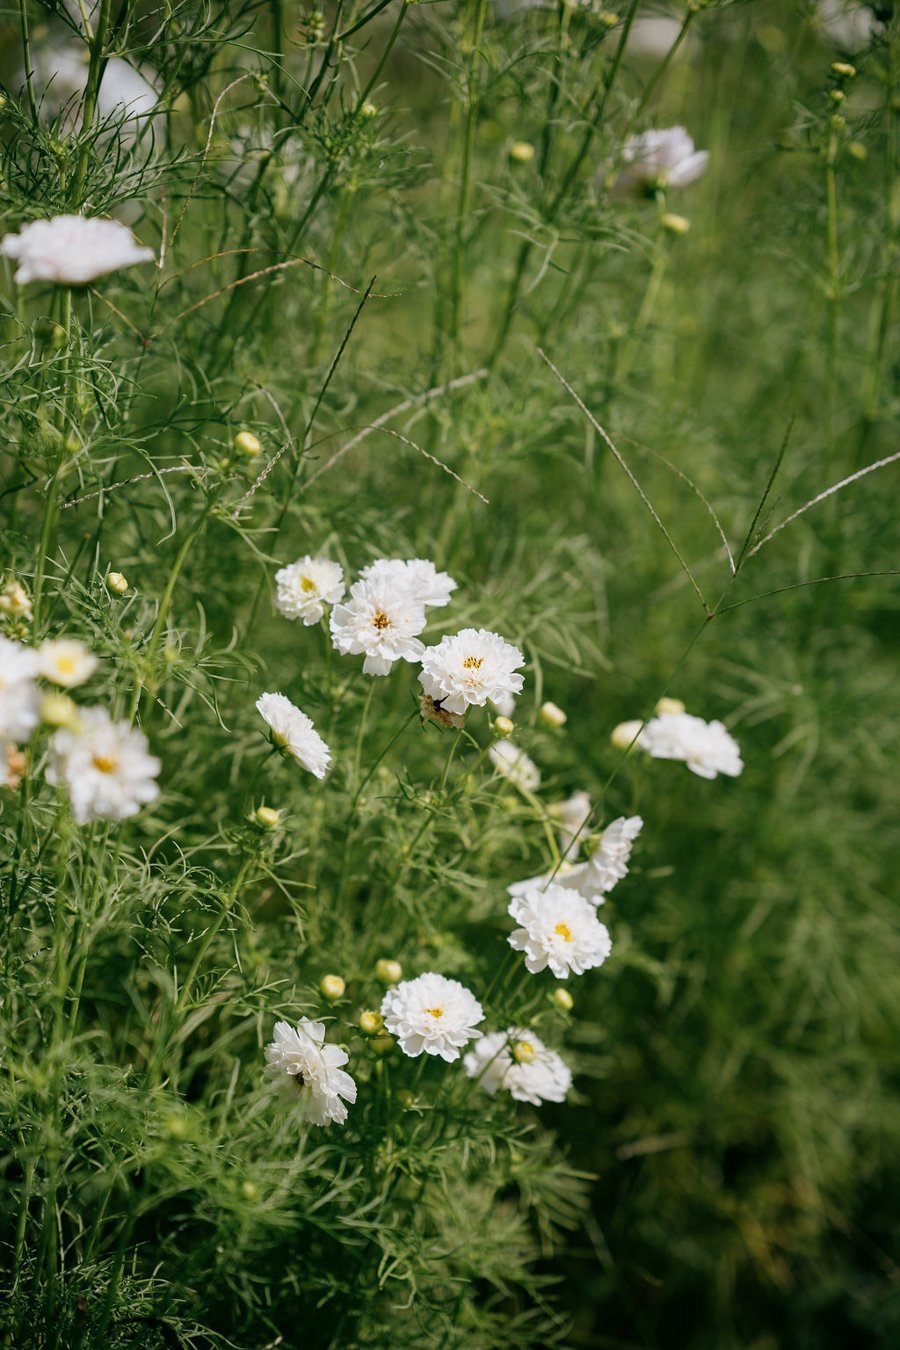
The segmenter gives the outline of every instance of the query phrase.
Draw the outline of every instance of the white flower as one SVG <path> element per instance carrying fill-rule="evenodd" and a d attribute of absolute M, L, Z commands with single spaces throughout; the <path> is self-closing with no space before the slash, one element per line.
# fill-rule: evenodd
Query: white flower
<path fill-rule="evenodd" d="M 49 120 L 62 114 L 62 125 L 67 132 L 80 120 L 82 99 L 88 75 L 88 50 L 86 44 L 76 47 L 53 42 L 35 45 L 32 49 L 32 69 L 34 82 L 40 89 L 40 114 Z M 97 95 L 97 111 L 101 122 L 110 122 L 117 139 L 128 144 L 152 115 L 159 102 L 159 95 L 145 76 L 154 76 L 146 65 L 141 73 L 120 57 L 111 57 L 106 61 Z"/>
<path fill-rule="evenodd" d="M 355 1080 L 341 1068 L 349 1059 L 348 1054 L 337 1046 L 325 1043 L 325 1026 L 321 1023 L 302 1018 L 295 1028 L 285 1021 L 276 1023 L 273 1042 L 264 1048 L 268 1073 L 275 1078 L 286 1076 L 292 1079 L 301 1113 L 304 1119 L 321 1126 L 345 1122 L 348 1113 L 344 1102 L 355 1103 L 357 1094 Z"/>
<path fill-rule="evenodd" d="M 457 587 L 456 581 L 445 572 L 438 572 L 433 561 L 422 559 L 403 560 L 397 559 L 381 559 L 363 568 L 360 575 L 363 580 L 374 582 L 386 582 L 393 587 L 404 592 L 410 599 L 424 607 L 435 606 L 439 607 L 448 605 L 452 593 Z"/>
<path fill-rule="evenodd" d="M 36 281 L 50 281 L 65 285 L 84 285 L 107 273 L 154 259 L 153 250 L 139 245 L 128 228 L 115 220 L 68 215 L 64 215 L 23 225 L 19 233 L 6 235 L 0 242 L 0 253 L 17 260 L 20 265 L 14 279 L 20 284 Z"/>
<path fill-rule="evenodd" d="M 51 758 L 46 773 L 48 783 L 67 787 L 74 818 L 81 825 L 93 820 L 120 820 L 136 815 L 142 805 L 155 801 L 160 791 L 154 780 L 161 770 L 161 760 L 147 753 L 147 740 L 143 733 L 125 721 L 114 722 L 103 707 L 88 707 L 80 710 L 77 726 L 58 729 L 50 740 Z"/>
<path fill-rule="evenodd" d="M 488 700 L 495 709 L 498 714 L 510 719 L 515 711 L 516 705 L 515 697 L 511 693 L 501 692 L 495 697 Z"/>
<path fill-rule="evenodd" d="M 372 581 L 362 580 L 352 585 L 347 603 L 336 605 L 331 614 L 330 625 L 335 648 L 343 654 L 366 654 L 362 672 L 372 675 L 387 676 L 396 660 L 418 661 L 425 649 L 416 636 L 425 626 L 425 609 L 401 590 L 397 590 L 387 578 Z"/>
<path fill-rule="evenodd" d="M 486 1034 L 464 1058 L 463 1065 L 468 1077 L 478 1079 L 479 1085 L 492 1096 L 501 1088 L 508 1090 L 513 1098 L 537 1106 L 543 1101 L 563 1102 L 572 1083 L 572 1072 L 558 1054 L 548 1048 L 533 1031 L 512 1027 L 509 1031 Z"/>
<path fill-rule="evenodd" d="M 695 151 L 694 141 L 683 127 L 649 130 L 628 140 L 623 147 L 622 156 L 625 167 L 615 180 L 614 190 L 618 196 L 635 191 L 682 187 L 699 178 L 706 170 L 709 160 L 708 151 Z"/>
<path fill-rule="evenodd" d="M 306 555 L 294 563 L 282 568 L 275 574 L 276 590 L 276 609 L 285 617 L 292 620 L 301 619 L 305 626 L 311 626 L 323 618 L 325 604 L 334 605 L 342 599 L 345 589 L 342 569 L 339 564 L 324 558 L 316 558 Z"/>
<path fill-rule="evenodd" d="M 4 613 L 27 622 L 31 622 L 33 615 L 33 608 L 31 599 L 19 581 L 13 579 L 7 582 L 0 593 L 0 613 Z"/>
<path fill-rule="evenodd" d="M 89 678 L 97 664 L 97 659 L 84 644 L 75 639 L 62 638 L 44 642 L 38 650 L 38 673 L 43 677 L 64 688 L 74 688 Z"/>
<path fill-rule="evenodd" d="M 642 829 L 643 821 L 640 816 L 618 818 L 604 829 L 589 859 L 587 871 L 582 888 L 582 893 L 589 897 L 593 892 L 608 893 L 622 879 L 626 876 L 633 843 Z"/>
<path fill-rule="evenodd" d="M 483 706 L 489 699 L 495 703 L 502 695 L 520 693 L 524 683 L 522 675 L 513 673 L 524 664 L 524 657 L 518 649 L 498 635 L 485 629 L 466 628 L 454 635 L 444 637 L 438 645 L 425 649 L 419 678 L 426 692 L 450 712 L 461 714 L 471 705 Z"/>
<path fill-rule="evenodd" d="M 702 778 L 713 779 L 719 773 L 737 777 L 743 769 L 739 746 L 720 721 L 707 722 L 703 719 L 686 713 L 662 715 L 649 721 L 640 736 L 639 747 L 655 758 L 679 760 L 685 762 L 690 770 Z"/>
<path fill-rule="evenodd" d="M 483 1009 L 472 993 L 457 981 L 433 972 L 428 972 L 412 980 L 401 982 L 385 994 L 381 1007 L 386 1029 L 397 1038 L 402 1052 L 411 1057 L 417 1057 L 423 1052 L 439 1056 L 448 1063 L 458 1060 L 461 1048 L 471 1039 L 482 1036 L 474 1027 L 485 1018 Z"/>
<path fill-rule="evenodd" d="M 278 747 L 293 757 L 306 769 L 320 779 L 324 778 L 329 768 L 331 757 L 329 747 L 315 729 L 312 720 L 281 693 L 265 693 L 257 699 L 255 706 L 271 730 L 273 740 Z"/>
<path fill-rule="evenodd" d="M 540 787 L 541 777 L 539 769 L 525 752 L 506 740 L 501 740 L 489 746 L 488 755 L 498 772 L 515 786 L 526 792 L 536 791 Z"/>
<path fill-rule="evenodd" d="M 33 682 L 38 663 L 36 653 L 23 645 L 4 637 L 0 636 L 0 743 L 27 741 L 39 719 L 39 693 Z"/>
<path fill-rule="evenodd" d="M 557 825 L 561 847 L 567 861 L 572 862 L 577 858 L 581 842 L 588 833 L 588 823 L 592 810 L 591 800 L 586 791 L 578 790 L 565 801 L 551 805 L 547 810 Z"/>
<path fill-rule="evenodd" d="M 511 934 L 508 940 L 513 949 L 524 951 L 526 968 L 531 973 L 537 973 L 549 966 L 556 978 L 565 978 L 569 973 L 580 974 L 603 963 L 610 953 L 611 943 L 607 929 L 597 918 L 594 907 L 581 895 L 566 887 L 551 883 L 542 891 L 537 889 L 511 901 L 508 910 L 511 917 L 524 925 Z"/>

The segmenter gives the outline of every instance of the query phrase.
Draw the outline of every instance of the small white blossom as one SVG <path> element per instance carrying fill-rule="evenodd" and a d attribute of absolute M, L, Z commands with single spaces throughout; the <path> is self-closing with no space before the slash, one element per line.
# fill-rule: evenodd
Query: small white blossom
<path fill-rule="evenodd" d="M 0 242 L 0 253 L 17 260 L 20 265 L 14 279 L 21 285 L 36 281 L 48 281 L 71 286 L 84 285 L 105 274 L 140 263 L 154 261 L 153 251 L 139 245 L 128 228 L 115 220 L 62 214 L 49 220 L 40 220 L 22 226 L 19 233 L 6 235 Z"/>
<path fill-rule="evenodd" d="M 56 731 L 50 742 L 51 758 L 45 774 L 49 783 L 67 787 L 74 819 L 81 825 L 93 820 L 120 820 L 136 815 L 143 805 L 154 801 L 160 793 L 154 780 L 161 770 L 161 760 L 147 753 L 147 740 L 143 733 L 125 721 L 114 722 L 103 707 L 88 707 L 80 710 L 78 722 L 75 727 L 63 727 Z"/>
<path fill-rule="evenodd" d="M 425 648 L 417 636 L 426 625 L 424 606 L 412 600 L 405 591 L 396 589 L 388 579 L 372 580 L 360 580 L 351 587 L 349 600 L 332 609 L 330 624 L 334 647 L 343 654 L 365 654 L 363 673 L 381 676 L 388 675 L 396 660 L 419 661 Z"/>
<path fill-rule="evenodd" d="M 372 582 L 386 582 L 391 586 L 403 591 L 410 599 L 424 607 L 442 607 L 448 604 L 452 593 L 457 587 L 456 581 L 445 572 L 439 572 L 432 561 L 424 559 L 401 560 L 397 559 L 380 559 L 362 569 L 361 579 Z"/>
<path fill-rule="evenodd" d="M 541 779 L 540 771 L 531 758 L 522 750 L 507 740 L 501 740 L 489 746 L 488 755 L 498 772 L 518 788 L 527 792 L 534 792 L 540 787 Z"/>
<path fill-rule="evenodd" d="M 561 848 L 568 862 L 572 862 L 577 858 L 581 843 L 588 833 L 588 823 L 593 808 L 588 793 L 582 790 L 577 790 L 565 801 L 553 804 L 547 809 L 555 822 L 559 833 Z"/>
<path fill-rule="evenodd" d="M 471 705 L 483 706 L 489 700 L 495 704 L 502 695 L 520 693 L 524 683 L 523 677 L 515 673 L 525 662 L 520 650 L 492 631 L 467 628 L 454 635 L 444 637 L 437 646 L 427 648 L 422 659 L 422 671 L 419 678 L 426 692 L 450 712 L 461 714 Z"/>
<path fill-rule="evenodd" d="M 385 994 L 381 1007 L 386 1029 L 396 1037 L 403 1053 L 416 1058 L 423 1052 L 440 1057 L 448 1063 L 458 1059 L 462 1048 L 469 1040 L 482 1036 L 475 1028 L 484 1018 L 483 1009 L 472 993 L 457 981 L 433 972 L 428 972 L 412 980 L 401 982 Z"/>
<path fill-rule="evenodd" d="M 508 940 L 512 948 L 525 952 L 525 966 L 530 973 L 537 973 L 548 967 L 557 978 L 565 978 L 569 973 L 579 974 L 602 964 L 610 953 L 611 943 L 607 929 L 597 918 L 594 907 L 581 895 L 571 889 L 551 883 L 544 891 L 536 890 L 511 901 L 508 910 L 511 917 L 523 925 L 512 933 Z"/>
<path fill-rule="evenodd" d="M 292 620 L 301 619 L 305 626 L 310 626 L 320 621 L 325 613 L 325 604 L 334 605 L 341 600 L 345 591 L 343 572 L 340 565 L 328 559 L 307 555 L 280 570 L 275 574 L 276 590 L 276 609 L 285 617 Z"/>
<path fill-rule="evenodd" d="M 703 719 L 686 713 L 678 714 L 664 714 L 648 722 L 640 736 L 639 747 L 655 758 L 679 760 L 685 762 L 690 770 L 702 778 L 713 779 L 720 773 L 734 777 L 739 775 L 743 768 L 739 746 L 720 721 L 707 722 Z"/>
<path fill-rule="evenodd" d="M 30 623 L 33 617 L 33 608 L 31 599 L 19 581 L 13 579 L 7 582 L 0 591 L 0 613 L 7 614 L 14 618 Z"/>
<path fill-rule="evenodd" d="M 572 1072 L 558 1054 L 548 1048 L 533 1031 L 513 1027 L 509 1031 L 486 1034 L 464 1058 L 463 1063 L 467 1076 L 478 1080 L 480 1086 L 492 1096 L 501 1088 L 509 1091 L 514 1099 L 538 1106 L 544 1101 L 563 1102 L 572 1084 Z"/>
<path fill-rule="evenodd" d="M 97 659 L 82 642 L 75 639 L 61 638 L 44 642 L 38 650 L 38 673 L 44 678 L 64 688 L 73 688 L 83 683 L 93 672 L 97 664 Z"/>
<path fill-rule="evenodd" d="M 0 636 L 0 743 L 27 741 L 39 719 L 39 694 L 34 682 L 38 664 L 36 652 L 10 639 Z"/>
<path fill-rule="evenodd" d="M 283 694 L 270 692 L 259 696 L 255 705 L 263 719 L 269 726 L 276 745 L 295 759 L 306 769 L 320 779 L 324 778 L 329 768 L 331 757 L 329 747 L 315 729 L 313 721 Z"/>
<path fill-rule="evenodd" d="M 302 1117 L 319 1126 L 345 1122 L 348 1112 L 344 1102 L 355 1103 L 357 1094 L 355 1080 L 342 1068 L 350 1057 L 340 1047 L 325 1043 L 325 1024 L 302 1018 L 295 1028 L 285 1021 L 276 1023 L 273 1042 L 264 1048 L 268 1073 L 276 1079 L 291 1078 Z"/>
<path fill-rule="evenodd" d="M 636 191 L 683 187 L 700 177 L 706 170 L 709 160 L 708 151 L 696 151 L 693 140 L 683 127 L 649 130 L 628 140 L 623 147 L 622 156 L 625 166 L 615 181 L 614 190 L 618 196 Z"/>
<path fill-rule="evenodd" d="M 589 859 L 586 877 L 581 892 L 586 895 L 598 892 L 602 894 L 610 892 L 616 884 L 626 876 L 633 843 L 642 829 L 643 821 L 640 816 L 618 818 L 604 829 Z"/>

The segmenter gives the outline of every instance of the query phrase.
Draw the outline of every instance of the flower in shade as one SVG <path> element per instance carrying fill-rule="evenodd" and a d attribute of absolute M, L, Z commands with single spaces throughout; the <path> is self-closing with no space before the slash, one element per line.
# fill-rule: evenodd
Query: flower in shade
<path fill-rule="evenodd" d="M 335 648 L 343 654 L 366 654 L 362 672 L 372 675 L 387 676 L 396 660 L 418 661 L 425 649 L 417 636 L 426 625 L 424 605 L 411 599 L 404 590 L 396 588 L 388 578 L 378 579 L 357 581 L 350 589 L 350 597 L 346 603 L 336 605 L 331 614 L 330 627 Z"/>
<path fill-rule="evenodd" d="M 360 575 L 363 580 L 380 583 L 384 581 L 397 590 L 402 591 L 413 601 L 425 607 L 442 607 L 448 604 L 452 593 L 457 587 L 456 581 L 445 572 L 439 572 L 432 561 L 424 559 L 401 560 L 397 559 L 380 559 L 363 568 Z"/>
<path fill-rule="evenodd" d="M 618 196 L 643 191 L 654 192 L 658 189 L 683 187 L 700 177 L 706 170 L 709 160 L 708 151 L 696 151 L 693 140 L 683 127 L 649 130 L 628 140 L 623 147 L 622 158 L 625 166 L 615 180 L 614 191 Z"/>
<path fill-rule="evenodd" d="M 524 751 L 506 740 L 500 740 L 490 746 L 488 752 L 489 758 L 499 773 L 520 789 L 527 792 L 537 791 L 541 782 L 541 774 L 536 765 Z"/>
<path fill-rule="evenodd" d="M 160 759 L 147 753 L 148 742 L 143 733 L 125 721 L 113 721 L 103 707 L 88 707 L 80 710 L 77 725 L 62 727 L 54 733 L 50 743 L 50 760 L 46 773 L 48 783 L 66 786 L 75 822 L 82 824 L 95 820 L 120 820 L 136 815 L 142 806 L 155 800 L 160 792 L 155 780 L 161 769 Z"/>
<path fill-rule="evenodd" d="M 34 651 L 13 640 L 0 636 L 0 742 L 22 742 L 28 740 L 39 719 L 39 696 L 34 680 L 38 666 L 38 658 Z"/>
<path fill-rule="evenodd" d="M 560 844 L 567 861 L 572 862 L 578 855 L 581 843 L 588 833 L 588 824 L 592 811 L 592 805 L 588 793 L 582 790 L 577 790 L 565 801 L 553 804 L 548 809 L 549 814 L 556 823 L 560 838 Z"/>
<path fill-rule="evenodd" d="M 270 728 L 273 742 L 281 750 L 295 759 L 306 769 L 320 779 L 324 778 L 329 768 L 331 757 L 329 747 L 315 729 L 312 720 L 281 693 L 265 693 L 257 699 L 255 707 Z"/>
<path fill-rule="evenodd" d="M 380 1007 L 387 1030 L 396 1037 L 404 1054 L 415 1058 L 424 1053 L 439 1056 L 447 1062 L 456 1061 L 467 1041 L 482 1036 L 475 1028 L 484 1018 L 483 1009 L 472 993 L 457 981 L 430 971 L 412 980 L 402 981 L 386 993 Z"/>
<path fill-rule="evenodd" d="M 301 1018 L 296 1027 L 284 1021 L 276 1023 L 273 1042 L 265 1047 L 268 1073 L 274 1078 L 290 1080 L 303 1118 L 319 1126 L 345 1122 L 348 1112 L 344 1102 L 355 1103 L 357 1092 L 355 1081 L 342 1067 L 348 1062 L 349 1055 L 337 1046 L 325 1043 L 325 1026 L 319 1022 Z"/>
<path fill-rule="evenodd" d="M 572 1083 L 571 1070 L 556 1052 L 549 1049 L 533 1031 L 511 1027 L 508 1031 L 486 1034 L 464 1058 L 463 1065 L 468 1077 L 477 1079 L 480 1086 L 492 1096 L 500 1089 L 508 1090 L 513 1098 L 537 1106 L 544 1101 L 563 1102 Z"/>
<path fill-rule="evenodd" d="M 279 613 L 291 620 L 301 619 L 305 626 L 311 626 L 322 619 L 326 604 L 333 605 L 341 600 L 345 591 L 343 572 L 340 565 L 328 559 L 306 555 L 295 562 L 280 569 L 275 575 L 276 589 L 275 605 Z"/>
<path fill-rule="evenodd" d="M 582 893 L 588 895 L 594 892 L 607 893 L 626 876 L 633 843 L 642 829 L 643 821 L 640 816 L 618 818 L 604 829 L 589 858 L 585 883 L 582 888 Z"/>
<path fill-rule="evenodd" d="M 19 266 L 14 278 L 20 285 L 35 281 L 48 281 L 70 286 L 85 285 L 105 274 L 140 263 L 154 261 L 153 250 L 139 245 L 129 229 L 117 221 L 76 215 L 61 215 L 48 220 L 36 221 L 22 226 L 19 233 L 6 235 L 0 242 L 0 253 L 17 261 Z"/>
<path fill-rule="evenodd" d="M 44 678 L 64 688 L 74 688 L 88 679 L 96 667 L 97 659 L 84 644 L 76 639 L 61 638 L 44 642 L 38 650 L 38 673 Z"/>
<path fill-rule="evenodd" d="M 597 918 L 594 907 L 576 891 L 551 883 L 543 891 L 535 890 L 512 900 L 508 908 L 509 915 L 522 925 L 509 936 L 508 940 L 513 949 L 524 951 L 526 968 L 531 973 L 537 973 L 548 967 L 557 978 L 564 978 L 571 973 L 579 974 L 602 964 L 610 954 L 611 943 L 607 929 Z"/>
<path fill-rule="evenodd" d="M 495 703 L 504 694 L 520 694 L 524 683 L 523 677 L 515 672 L 525 663 L 521 651 L 498 635 L 485 629 L 465 628 L 455 635 L 445 636 L 439 644 L 425 649 L 419 678 L 426 692 L 437 702 L 452 712 L 462 714 L 471 705 L 483 706 L 489 699 Z"/>
<path fill-rule="evenodd" d="M 640 747 L 654 758 L 682 760 L 692 772 L 704 778 L 713 779 L 719 773 L 736 778 L 743 770 L 739 746 L 720 721 L 707 722 L 703 719 L 686 713 L 676 714 L 664 714 L 651 720 L 644 728 L 638 743 Z"/>

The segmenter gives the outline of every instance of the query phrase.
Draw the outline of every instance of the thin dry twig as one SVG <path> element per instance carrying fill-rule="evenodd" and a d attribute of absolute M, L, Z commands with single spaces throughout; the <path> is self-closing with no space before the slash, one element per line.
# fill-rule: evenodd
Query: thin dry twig
<path fill-rule="evenodd" d="M 471 484 L 454 471 L 450 466 L 406 436 L 388 427 L 379 428 L 385 434 L 393 437 L 414 449 L 425 458 L 441 469 L 467 490 L 477 497 L 486 505 L 490 504 L 489 499 Z"/>
<path fill-rule="evenodd" d="M 754 595 L 721 607 L 708 616 L 714 618 L 724 613 L 741 607 L 752 602 L 788 592 L 830 582 L 877 577 L 900 576 L 900 569 L 881 570 L 831 575 L 792 584 Z"/>
<path fill-rule="evenodd" d="M 76 506 L 86 501 L 110 494 L 119 488 L 149 479 L 156 479 L 162 475 L 190 472 L 199 475 L 207 474 L 213 471 L 210 466 L 181 465 L 161 468 L 154 471 L 135 476 L 127 480 L 122 480 L 80 497 L 63 502 L 58 509 L 62 510 Z"/>
<path fill-rule="evenodd" d="M 724 530 L 714 509 L 702 491 L 687 474 L 660 452 L 631 438 L 626 438 L 639 448 L 645 451 L 658 460 L 674 474 L 687 484 L 698 498 L 706 509 L 713 521 L 722 543 L 732 574 L 736 575 L 736 564 Z"/>
<path fill-rule="evenodd" d="M 808 501 L 775 527 L 749 550 L 747 557 L 752 557 L 779 532 L 812 507 L 854 482 L 874 471 L 900 460 L 900 450 L 857 471 L 826 489 Z"/>

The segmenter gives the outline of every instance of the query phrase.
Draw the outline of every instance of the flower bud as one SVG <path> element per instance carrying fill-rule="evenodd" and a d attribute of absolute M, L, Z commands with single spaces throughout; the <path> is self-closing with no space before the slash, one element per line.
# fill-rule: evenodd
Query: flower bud
<path fill-rule="evenodd" d="M 562 987 L 558 987 L 551 995 L 551 1001 L 560 1011 L 568 1013 L 571 1012 L 574 1006 L 574 1000 L 568 990 Z"/>
<path fill-rule="evenodd" d="M 504 737 L 510 736 L 514 730 L 514 724 L 512 720 L 505 716 L 498 716 L 494 721 L 494 729 L 497 735 Z"/>
<path fill-rule="evenodd" d="M 415 1104 L 415 1096 L 409 1089 L 400 1089 L 395 1095 L 398 1103 L 403 1109 L 408 1110 Z"/>
<path fill-rule="evenodd" d="M 846 96 L 842 90 L 837 88 L 831 90 L 829 96 L 833 103 L 839 104 L 843 102 Z"/>
<path fill-rule="evenodd" d="M 257 1199 L 259 1195 L 259 1188 L 255 1183 L 249 1180 L 245 1180 L 241 1185 L 241 1193 L 244 1198 L 251 1201 Z"/>
<path fill-rule="evenodd" d="M 661 225 L 668 232 L 674 235 L 685 235 L 690 229 L 690 221 L 685 217 L 681 215 L 673 213 L 665 213 L 661 219 Z"/>
<path fill-rule="evenodd" d="M 343 997 L 346 987 L 344 979 L 338 975 L 330 974 L 324 976 L 320 982 L 319 988 L 323 996 L 332 1001 L 335 1001 Z"/>
<path fill-rule="evenodd" d="M 852 64 L 844 62 L 834 62 L 831 66 L 831 74 L 837 78 L 851 79 L 855 77 L 857 73 L 856 69 Z"/>
<path fill-rule="evenodd" d="M 655 711 L 659 715 L 680 715 L 684 714 L 686 710 L 685 705 L 681 700 L 667 697 L 661 697 L 657 703 Z"/>
<path fill-rule="evenodd" d="M 44 725 L 55 727 L 73 727 L 77 725 L 78 717 L 78 709 L 73 700 L 65 694 L 57 693 L 48 693 L 42 698 L 40 706 L 40 714 L 41 720 Z"/>
<path fill-rule="evenodd" d="M 623 751 L 628 749 L 639 734 L 642 726 L 642 720 L 634 719 L 620 723 L 616 726 L 611 734 L 611 742 L 615 748 Z"/>
<path fill-rule="evenodd" d="M 619 16 L 615 13 L 611 11 L 603 10 L 597 16 L 599 23 L 608 28 L 614 28 L 619 22 Z"/>
<path fill-rule="evenodd" d="M 369 100 L 365 100 L 359 109 L 361 116 L 368 118 L 372 118 L 376 116 L 378 111 L 377 106 Z"/>
<path fill-rule="evenodd" d="M 382 1031 L 384 1024 L 384 1019 L 380 1013 L 370 1010 L 365 1010 L 359 1015 L 358 1025 L 363 1033 L 370 1036 L 375 1036 Z"/>
<path fill-rule="evenodd" d="M 548 701 L 543 704 L 540 709 L 539 715 L 542 721 L 551 728 L 560 728 L 567 722 L 567 714 L 554 703 Z"/>
<path fill-rule="evenodd" d="M 282 818 L 282 812 L 277 809 L 263 805 L 260 805 L 255 811 L 253 819 L 258 825 L 267 830 L 274 830 L 280 825 Z"/>
<path fill-rule="evenodd" d="M 866 146 L 862 143 L 858 141 L 852 141 L 847 143 L 846 148 L 847 153 L 853 158 L 860 162 L 864 162 L 868 157 L 868 152 Z"/>
<path fill-rule="evenodd" d="M 234 446 L 237 451 L 248 458 L 252 458 L 260 454 L 262 449 L 261 444 L 256 435 L 248 431 L 244 430 L 236 434 L 234 438 Z"/>
<path fill-rule="evenodd" d="M 394 959 L 381 958 L 377 961 L 374 969 L 375 977 L 384 984 L 391 985 L 398 983 L 402 978 L 403 972 L 401 963 Z"/>
<path fill-rule="evenodd" d="M 122 595 L 126 593 L 129 588 L 129 584 L 124 575 L 116 571 L 107 574 L 106 579 L 106 584 L 109 589 L 117 594 Z"/>
<path fill-rule="evenodd" d="M 515 141 L 510 144 L 508 152 L 510 159 L 518 163 L 529 163 L 534 159 L 535 153 L 534 147 L 531 143 L 524 141 Z"/>
<path fill-rule="evenodd" d="M 519 1064 L 527 1064 L 533 1062 L 536 1056 L 536 1052 L 534 1046 L 527 1040 L 517 1041 L 512 1050 L 512 1056 L 515 1062 Z"/>

